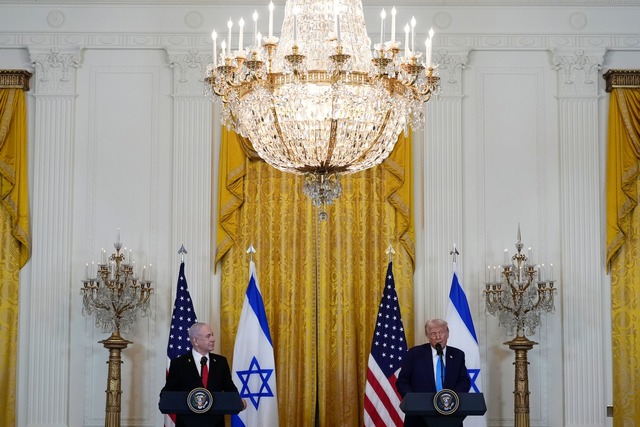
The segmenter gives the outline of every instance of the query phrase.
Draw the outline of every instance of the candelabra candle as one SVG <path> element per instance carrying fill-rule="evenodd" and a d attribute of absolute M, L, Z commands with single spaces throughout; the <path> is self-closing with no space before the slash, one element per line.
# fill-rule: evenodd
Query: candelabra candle
<path fill-rule="evenodd" d="M 513 263 L 509 262 L 508 249 L 504 253 L 504 265 L 500 266 L 501 272 L 500 277 L 489 278 L 484 290 L 486 310 L 489 314 L 498 316 L 500 325 L 508 332 L 523 338 L 525 333 L 534 334 L 536 329 L 540 324 L 541 315 L 546 312 L 551 312 L 555 311 L 554 298 L 556 290 L 553 279 L 545 280 L 542 276 L 543 269 L 536 270 L 536 265 L 529 261 L 527 256 L 522 251 L 523 246 L 519 238 L 516 247 L 516 253 L 511 257 Z"/>
<path fill-rule="evenodd" d="M 150 307 L 150 297 L 153 291 L 150 280 L 138 282 L 134 275 L 131 251 L 129 253 L 129 262 L 125 264 L 125 254 L 120 252 L 121 245 L 119 241 L 114 244 L 116 252 L 110 256 L 107 264 L 106 251 L 102 250 L 102 262 L 98 267 L 95 277 L 89 273 L 89 265 L 85 265 L 85 277 L 81 291 L 83 299 L 82 315 L 95 315 L 96 326 L 104 332 L 110 332 L 115 336 L 120 336 L 120 331 L 128 332 L 136 321 L 137 313 L 141 312 L 142 316 L 148 316 Z"/>

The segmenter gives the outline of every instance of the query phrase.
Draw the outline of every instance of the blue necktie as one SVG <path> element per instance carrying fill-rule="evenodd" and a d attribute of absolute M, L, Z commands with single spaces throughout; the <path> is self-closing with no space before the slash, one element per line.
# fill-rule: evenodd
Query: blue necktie
<path fill-rule="evenodd" d="M 443 388 L 443 381 L 442 381 L 444 374 L 444 367 L 442 361 L 442 357 L 438 356 L 437 360 L 436 369 L 437 374 L 436 375 L 436 391 L 441 391 Z"/>

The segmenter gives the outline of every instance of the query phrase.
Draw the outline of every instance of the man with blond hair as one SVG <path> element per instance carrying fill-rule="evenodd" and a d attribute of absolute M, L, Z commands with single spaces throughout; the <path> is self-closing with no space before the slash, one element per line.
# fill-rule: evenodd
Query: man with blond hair
<path fill-rule="evenodd" d="M 447 322 L 442 319 L 431 319 L 425 323 L 425 333 L 428 343 L 411 348 L 405 357 L 396 384 L 399 394 L 403 397 L 408 393 L 416 392 L 421 393 L 436 392 L 442 389 L 449 389 L 456 392 L 467 393 L 470 388 L 470 380 L 465 363 L 465 356 L 462 350 L 447 345 L 449 330 Z M 419 427 L 426 426 L 421 417 L 414 417 L 406 416 L 404 427 Z"/>

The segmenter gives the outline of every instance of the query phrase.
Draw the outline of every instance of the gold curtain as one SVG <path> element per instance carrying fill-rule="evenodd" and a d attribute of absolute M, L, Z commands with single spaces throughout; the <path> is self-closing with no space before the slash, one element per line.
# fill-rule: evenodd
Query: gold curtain
<path fill-rule="evenodd" d="M 281 425 L 310 426 L 316 424 L 329 427 L 363 425 L 363 401 L 367 361 L 388 261 L 385 251 L 390 244 L 395 247 L 394 274 L 408 341 L 412 343 L 413 307 L 414 231 L 413 226 L 411 138 L 400 138 L 391 156 L 378 167 L 343 178 L 343 193 L 334 205 L 327 207 L 328 222 L 320 222 L 310 200 L 301 193 L 303 177 L 281 172 L 256 159 L 248 142 L 225 130 L 222 139 L 220 166 L 219 217 L 216 262 L 220 261 L 222 270 L 221 325 L 222 353 L 231 359 L 242 303 L 248 282 L 248 257 L 245 253 L 250 244 L 258 251 L 254 256 L 274 346 Z"/>
<path fill-rule="evenodd" d="M 612 327 L 614 426 L 640 426 L 640 390 L 637 386 L 640 382 L 640 337 L 637 332 L 640 321 L 640 269 L 638 265 L 640 258 L 640 210 L 636 208 L 638 200 L 638 163 L 640 159 L 640 89 L 626 88 L 614 88 L 611 93 L 609 115 L 607 173 L 607 266 L 610 270 L 612 289 Z"/>
<path fill-rule="evenodd" d="M 0 383 L 2 387 L 0 394 L 0 426 L 15 426 L 16 382 L 16 363 L 18 332 L 19 271 L 29 259 L 30 251 L 29 216 L 27 173 L 27 140 L 26 133 L 27 127 L 25 97 L 22 87 L 16 87 L 15 82 L 25 72 L 0 71 L 0 239 L 0 336 Z"/>

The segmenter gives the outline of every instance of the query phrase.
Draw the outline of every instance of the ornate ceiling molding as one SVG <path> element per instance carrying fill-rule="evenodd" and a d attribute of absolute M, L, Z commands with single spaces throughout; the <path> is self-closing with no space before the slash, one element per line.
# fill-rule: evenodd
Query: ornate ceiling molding
<path fill-rule="evenodd" d="M 195 34 L 177 33 L 169 34 L 151 33 L 147 34 L 121 33 L 16 33 L 3 34 L 0 29 L 0 48 L 11 48 L 63 46 L 76 47 L 81 46 L 85 49 L 117 48 L 170 49 L 174 48 L 189 49 L 195 47 L 207 50 L 211 49 L 211 38 L 209 34 Z M 566 48 L 581 49 L 604 48 L 608 50 L 640 50 L 640 33 L 638 34 L 601 34 L 597 35 L 533 34 L 503 35 L 504 34 L 486 35 L 441 34 L 437 37 L 434 49 L 503 50 L 544 50 Z"/>
<path fill-rule="evenodd" d="M 500 6 L 571 6 L 575 7 L 582 6 L 615 6 L 638 5 L 637 0 L 517 0 L 398 0 L 392 3 L 397 7 L 402 6 Z M 255 1 L 243 0 L 239 2 L 232 2 L 228 0 L 135 0 L 131 1 L 121 0 L 0 0 L 0 4 L 75 4 L 106 5 L 191 5 L 226 5 L 230 4 L 255 6 Z M 387 0 L 367 0 L 367 5 L 380 5 L 387 6 L 391 3 Z M 275 0 L 274 4 L 283 5 L 286 0 Z"/>

